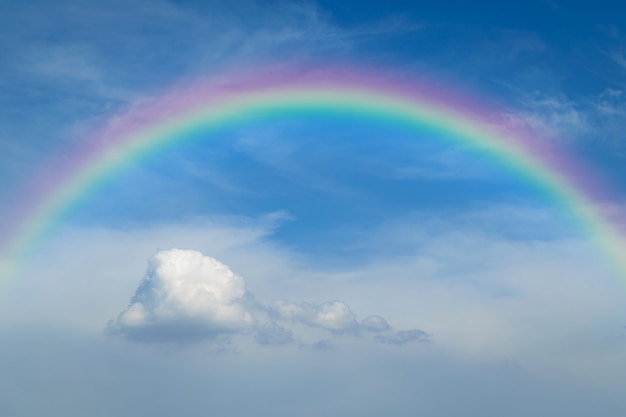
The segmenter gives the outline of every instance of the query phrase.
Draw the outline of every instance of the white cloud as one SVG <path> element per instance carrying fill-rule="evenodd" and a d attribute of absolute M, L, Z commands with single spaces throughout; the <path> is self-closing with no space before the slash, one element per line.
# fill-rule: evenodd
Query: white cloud
<path fill-rule="evenodd" d="M 617 65 L 626 70 L 626 57 L 623 52 L 624 51 L 613 50 L 608 53 L 609 58 L 614 61 Z"/>
<path fill-rule="evenodd" d="M 229 267 L 212 258 L 192 250 L 171 249 L 159 251 L 149 260 L 146 275 L 136 291 L 129 306 L 109 326 L 110 330 L 121 334 L 131 339 L 141 341 L 179 341 L 205 339 L 248 329 L 254 325 L 254 319 L 245 306 L 246 289 L 244 280 L 232 272 Z"/>
<path fill-rule="evenodd" d="M 434 336 L 425 348 L 452 353 L 463 359 L 491 359 L 515 357 L 527 367 L 552 370 L 571 369 L 574 364 L 610 363 L 616 357 L 612 354 L 598 361 L 604 351 L 602 345 L 615 331 L 622 332 L 623 297 L 614 284 L 612 265 L 597 255 L 594 244 L 578 238 L 512 239 L 496 234 L 477 233 L 466 219 L 452 214 L 439 220 L 443 223 L 432 230 L 428 216 L 400 220 L 369 232 L 367 242 L 376 247 L 403 248 L 399 253 L 384 253 L 333 269 L 317 257 L 309 258 L 268 240 L 269 222 L 238 219 L 220 219 L 220 225 L 206 223 L 117 231 L 90 228 L 61 231 L 32 261 L 30 271 L 14 284 L 3 308 L 12 313 L 3 315 L 0 322 L 8 325 L 41 322 L 67 326 L 85 332 L 96 332 L 128 302 L 145 270 L 145 256 L 157 247 L 192 247 L 217 258 L 246 279 L 246 287 L 258 301 L 281 300 L 322 302 L 331 298 L 346 303 L 359 321 L 371 314 L 379 314 L 397 330 L 419 328 Z M 361 326 L 360 338 L 297 322 L 292 325 L 277 319 L 278 324 L 292 329 L 297 347 L 328 338 L 338 348 L 364 346 L 372 341 Z M 233 337 L 236 348 L 269 351 L 259 347 L 253 338 L 258 328 L 251 327 L 244 335 Z M 264 311 L 249 309 L 261 324 L 267 322 Z M 609 372 L 609 366 L 598 366 L 594 373 Z M 564 357 L 559 351 L 570 347 L 570 356 Z M 550 215 L 541 224 L 551 225 Z"/>
<path fill-rule="evenodd" d="M 592 128 L 588 113 L 583 104 L 575 101 L 562 94 L 558 95 L 551 95 L 536 91 L 530 94 L 524 93 L 520 101 L 520 110 L 511 112 L 505 112 L 499 115 L 499 122 L 514 129 L 522 127 L 547 133 L 551 136 L 564 139 L 577 138 L 590 132 Z"/>
<path fill-rule="evenodd" d="M 134 341 L 149 343 L 187 343 L 205 340 L 214 341 L 227 341 L 235 334 L 251 335 L 259 345 L 286 345 L 295 342 L 294 332 L 276 321 L 287 321 L 298 325 L 298 340 L 306 344 L 318 337 L 321 330 L 337 336 L 347 334 L 355 336 L 363 329 L 373 332 L 390 331 L 391 327 L 382 316 L 369 316 L 360 323 L 348 304 L 341 301 L 332 301 L 315 304 L 304 302 L 274 301 L 268 308 L 256 301 L 252 293 L 247 290 L 243 278 L 233 273 L 228 266 L 211 257 L 194 250 L 171 249 L 159 251 L 148 260 L 148 268 L 128 307 L 107 324 L 107 332 Z M 263 325 L 258 325 L 266 315 L 271 319 Z"/>
<path fill-rule="evenodd" d="M 530 93 L 515 91 L 520 96 L 517 110 L 503 112 L 495 116 L 497 123 L 513 129 L 522 128 L 544 133 L 556 139 L 568 141 L 586 141 L 593 140 L 610 144 L 622 150 L 624 146 L 624 135 L 626 108 L 626 96 L 622 89 L 612 88 L 605 89 L 581 98 L 575 98 L 564 93 L 549 93 L 542 91 L 534 91 Z"/>
<path fill-rule="evenodd" d="M 272 302 L 269 312 L 270 316 L 276 319 L 280 319 L 303 324 L 328 330 L 335 333 L 354 333 L 358 332 L 359 326 L 355 315 L 347 304 L 340 301 L 333 301 L 320 304 L 314 304 L 303 302 L 299 303 L 280 300 Z"/>
<path fill-rule="evenodd" d="M 377 316 L 369 316 L 361 321 L 361 329 L 372 332 L 379 332 L 391 330 L 391 327 L 383 317 Z"/>

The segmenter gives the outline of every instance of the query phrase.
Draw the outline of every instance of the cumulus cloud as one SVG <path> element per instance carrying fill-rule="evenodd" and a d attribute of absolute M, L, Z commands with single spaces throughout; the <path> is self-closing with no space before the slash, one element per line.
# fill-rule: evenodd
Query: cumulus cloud
<path fill-rule="evenodd" d="M 255 336 L 256 342 L 261 345 L 283 345 L 292 343 L 294 341 L 293 332 L 290 330 L 274 322 L 269 322 L 259 328 Z"/>
<path fill-rule="evenodd" d="M 336 333 L 356 333 L 359 329 L 359 325 L 354 314 L 348 305 L 340 301 L 333 301 L 320 304 L 314 304 L 303 302 L 297 303 L 280 300 L 273 302 L 270 306 L 269 311 L 270 317 L 320 328 Z"/>
<path fill-rule="evenodd" d="M 200 340 L 249 329 L 254 325 L 254 319 L 246 307 L 246 289 L 244 280 L 232 272 L 229 267 L 210 257 L 193 250 L 170 249 L 158 251 L 148 262 L 147 272 L 132 298 L 129 306 L 113 321 L 109 323 L 108 329 L 133 340 L 149 342 L 154 341 L 181 341 Z"/>
<path fill-rule="evenodd" d="M 361 321 L 361 328 L 366 331 L 375 332 L 380 332 L 387 331 L 392 329 L 391 327 L 383 317 L 377 316 L 369 316 Z"/>
<path fill-rule="evenodd" d="M 357 336 L 362 332 L 377 333 L 376 342 L 399 346 L 410 341 L 427 338 L 426 332 L 415 330 L 392 333 L 393 329 L 383 317 L 374 315 L 368 316 L 359 322 L 356 315 L 346 303 L 337 300 L 317 304 L 305 302 L 275 301 L 268 306 L 258 303 L 247 289 L 243 278 L 236 274 L 226 265 L 211 257 L 194 250 L 170 249 L 159 251 L 149 259 L 146 273 L 126 308 L 113 320 L 109 321 L 106 331 L 110 334 L 121 336 L 133 341 L 148 343 L 187 343 L 205 340 L 228 342 L 233 334 L 253 336 L 257 344 L 266 346 L 287 345 L 296 341 L 293 330 L 284 326 L 286 322 L 298 326 L 299 339 L 304 346 L 320 349 L 332 347 L 331 342 L 325 341 L 309 344 L 319 330 L 326 331 L 335 336 L 346 335 Z"/>
<path fill-rule="evenodd" d="M 406 344 L 410 342 L 423 342 L 428 341 L 429 337 L 428 333 L 418 329 L 412 329 L 410 330 L 405 330 L 396 332 L 390 335 L 376 335 L 374 340 L 379 343 L 383 344 L 392 345 L 402 345 Z"/>

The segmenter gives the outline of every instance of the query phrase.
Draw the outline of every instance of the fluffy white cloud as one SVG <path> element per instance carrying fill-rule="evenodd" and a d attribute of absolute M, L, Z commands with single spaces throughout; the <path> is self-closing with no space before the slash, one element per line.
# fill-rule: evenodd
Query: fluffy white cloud
<path fill-rule="evenodd" d="M 225 265 L 213 258 L 192 250 L 170 249 L 158 251 L 148 262 L 148 267 L 145 277 L 137 289 L 128 306 L 109 327 L 111 331 L 122 334 L 131 339 L 142 341 L 176 341 L 197 340 L 216 337 L 220 335 L 250 329 L 254 324 L 254 320 L 246 305 L 246 289 L 244 279 L 235 274 Z"/>
<path fill-rule="evenodd" d="M 359 322 L 349 305 L 341 301 L 331 301 L 318 304 L 303 302 L 276 301 L 267 306 L 259 303 L 247 289 L 243 278 L 236 274 L 226 265 L 213 258 L 195 250 L 170 249 L 159 251 L 148 260 L 148 268 L 128 306 L 116 318 L 108 323 L 107 332 L 135 341 L 149 343 L 186 343 L 204 340 L 215 341 L 228 341 L 230 336 L 235 334 L 252 336 L 258 345 L 285 345 L 294 343 L 296 339 L 306 344 L 319 337 L 319 331 L 327 331 L 334 335 L 349 335 L 356 336 L 363 331 L 382 334 L 389 338 L 387 344 L 404 345 L 404 340 L 397 342 L 397 337 L 391 333 L 393 329 L 383 317 L 371 315 Z M 297 325 L 297 339 L 293 331 L 285 326 L 285 322 Z"/>
<path fill-rule="evenodd" d="M 273 302 L 270 306 L 269 313 L 271 317 L 303 324 L 328 330 L 335 333 L 356 333 L 359 329 L 359 325 L 354 314 L 348 305 L 340 301 L 333 301 L 320 304 L 313 304 L 304 302 L 298 303 L 281 300 Z"/>

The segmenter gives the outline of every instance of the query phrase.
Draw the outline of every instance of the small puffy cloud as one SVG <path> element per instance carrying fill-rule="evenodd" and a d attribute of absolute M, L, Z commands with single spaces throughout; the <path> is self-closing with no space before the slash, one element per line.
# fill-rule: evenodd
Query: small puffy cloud
<path fill-rule="evenodd" d="M 109 323 L 109 331 L 123 335 L 130 339 L 145 342 L 191 341 L 217 337 L 221 335 L 249 329 L 255 322 L 245 305 L 246 289 L 244 280 L 233 272 L 225 265 L 213 258 L 192 250 L 171 249 L 158 251 L 153 257 L 149 259 L 147 272 L 132 298 L 129 306 L 121 312 L 116 320 Z"/>
<path fill-rule="evenodd" d="M 256 342 L 261 345 L 283 345 L 292 343 L 294 340 L 292 331 L 274 322 L 269 322 L 259 328 L 255 336 Z"/>
<path fill-rule="evenodd" d="M 361 321 L 361 329 L 372 332 L 382 332 L 391 330 L 392 328 L 383 317 L 377 316 L 369 316 Z"/>
<path fill-rule="evenodd" d="M 375 341 L 382 344 L 393 345 L 402 345 L 406 344 L 410 342 L 423 342 L 428 341 L 429 337 L 428 333 L 418 329 L 413 329 L 409 330 L 405 330 L 396 332 L 390 335 L 375 335 Z"/>
<path fill-rule="evenodd" d="M 320 304 L 314 304 L 303 302 L 297 303 L 282 300 L 273 302 L 270 306 L 269 313 L 271 318 L 289 321 L 323 329 L 328 330 L 334 333 L 356 333 L 359 329 L 359 325 L 354 314 L 348 305 L 340 301 L 333 301 Z"/>

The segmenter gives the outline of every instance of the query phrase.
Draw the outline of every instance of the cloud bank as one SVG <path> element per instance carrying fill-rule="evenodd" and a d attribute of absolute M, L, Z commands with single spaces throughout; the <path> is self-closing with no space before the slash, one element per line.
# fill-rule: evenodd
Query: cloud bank
<path fill-rule="evenodd" d="M 391 345 L 402 345 L 409 342 L 427 340 L 428 333 L 415 329 L 394 333 L 392 328 L 383 317 L 371 315 L 359 322 L 356 315 L 346 303 L 337 300 L 320 303 L 296 302 L 277 300 L 265 306 L 257 302 L 247 289 L 244 279 L 236 274 L 226 265 L 211 257 L 194 250 L 172 249 L 159 251 L 148 260 L 147 270 L 127 308 L 122 311 L 115 320 L 109 321 L 106 329 L 109 334 L 120 336 L 132 341 L 147 343 L 184 343 L 223 340 L 233 335 L 252 335 L 257 344 L 266 346 L 287 345 L 300 340 L 300 345 L 307 344 L 296 337 L 288 325 L 298 326 L 301 330 L 314 329 L 325 331 L 332 336 L 349 336 L 358 337 L 363 333 L 376 333 L 375 342 Z M 325 347 L 333 346 L 330 342 L 326 342 Z"/>

